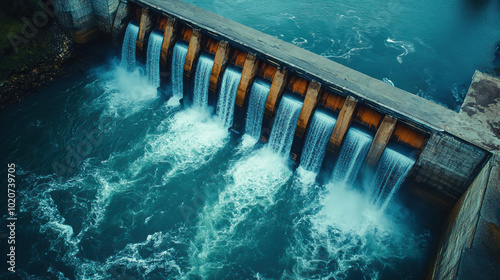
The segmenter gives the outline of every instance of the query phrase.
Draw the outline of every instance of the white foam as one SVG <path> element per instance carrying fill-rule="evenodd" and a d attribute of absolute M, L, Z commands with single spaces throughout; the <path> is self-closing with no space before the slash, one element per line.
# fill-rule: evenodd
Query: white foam
<path fill-rule="evenodd" d="M 254 209 L 265 212 L 277 201 L 276 192 L 288 181 L 292 174 L 286 159 L 276 154 L 264 147 L 249 154 L 233 164 L 226 175 L 228 183 L 224 190 L 219 195 L 218 199 L 215 203 L 206 205 L 199 217 L 199 221 L 197 225 L 197 232 L 190 249 L 190 263 L 192 267 L 191 273 L 205 278 L 216 273 L 224 266 L 228 264 L 224 257 L 230 254 L 232 250 L 253 244 L 255 236 L 250 231 L 242 234 L 240 226 L 244 221 L 248 221 L 249 215 Z M 259 228 L 259 223 L 250 226 L 254 229 Z"/>

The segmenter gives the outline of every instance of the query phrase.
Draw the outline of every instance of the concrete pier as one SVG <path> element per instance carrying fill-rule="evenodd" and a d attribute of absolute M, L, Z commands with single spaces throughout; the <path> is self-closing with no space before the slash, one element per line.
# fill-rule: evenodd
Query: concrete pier
<path fill-rule="evenodd" d="M 146 8 L 142 10 L 141 15 L 138 38 L 137 39 L 137 49 L 138 53 L 144 53 L 144 47 L 146 39 L 146 34 L 150 32 L 152 27 L 151 17 L 150 16 L 149 10 L 150 9 Z"/>
<path fill-rule="evenodd" d="M 336 153 L 339 149 L 344 138 L 348 130 L 351 123 L 352 119 L 357 103 L 356 99 L 352 97 L 347 97 L 337 118 L 332 134 L 330 138 L 327 146 L 327 150 L 332 153 Z"/>
<path fill-rule="evenodd" d="M 286 88 L 288 75 L 288 71 L 285 69 L 278 69 L 275 74 L 273 80 L 271 84 L 270 92 L 267 98 L 264 112 L 262 132 L 261 140 L 266 143 L 271 133 L 272 124 L 276 113 L 277 106 Z"/>
<path fill-rule="evenodd" d="M 171 51 L 174 45 L 177 34 L 176 29 L 176 20 L 173 18 L 169 17 L 165 25 L 164 30 L 163 40 L 161 50 L 161 61 L 163 65 L 167 64 L 167 57 L 169 57 L 171 53 Z"/>
<path fill-rule="evenodd" d="M 369 150 L 365 161 L 366 161 L 367 165 L 371 167 L 375 167 L 383 153 L 391 137 L 396 125 L 397 120 L 388 115 L 386 115 L 382 121 L 382 122 L 376 133 Z"/>
<path fill-rule="evenodd" d="M 215 106 L 217 103 L 217 91 L 219 84 L 219 82 L 221 75 L 224 71 L 229 61 L 229 57 L 230 49 L 229 45 L 227 41 L 220 41 L 218 45 L 214 60 L 213 68 L 212 68 L 209 85 L 209 95 L 208 100 L 209 106 Z"/>
<path fill-rule="evenodd" d="M 233 128 L 241 132 L 243 132 L 246 113 L 246 106 L 245 106 L 248 102 L 248 94 L 255 79 L 258 73 L 259 67 L 259 61 L 255 54 L 248 53 L 244 63 L 240 81 L 238 88 L 235 102 L 235 106 Z"/>

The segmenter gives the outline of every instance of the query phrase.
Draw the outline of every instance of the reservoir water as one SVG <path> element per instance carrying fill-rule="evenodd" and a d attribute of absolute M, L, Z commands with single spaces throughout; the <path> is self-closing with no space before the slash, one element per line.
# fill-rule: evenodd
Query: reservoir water
<path fill-rule="evenodd" d="M 439 1 L 425 0 L 416 2 L 400 0 L 380 1 L 363 0 L 359 1 L 329 1 L 321 0 L 303 1 L 299 0 L 281 1 L 277 0 L 263 1 L 241 0 L 237 1 L 223 0 L 208 1 L 198 0 L 186 0 L 190 3 L 326 57 L 341 64 L 455 110 L 459 109 L 476 69 L 488 72 L 493 71 L 496 45 L 500 40 L 500 3 L 496 1 L 485 1 L 463 0 Z"/>

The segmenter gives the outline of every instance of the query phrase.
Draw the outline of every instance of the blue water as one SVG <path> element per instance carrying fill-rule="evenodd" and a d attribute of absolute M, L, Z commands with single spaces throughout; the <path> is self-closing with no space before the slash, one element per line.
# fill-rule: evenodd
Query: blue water
<path fill-rule="evenodd" d="M 455 0 L 451 1 L 406 1 L 402 0 L 378 1 L 363 0 L 359 1 L 326 1 L 322 0 L 304 1 L 295 0 L 287 1 L 254 1 L 244 0 L 236 1 L 220 0 L 214 1 L 186 0 L 188 2 L 253 28 L 331 59 L 339 63 L 455 110 L 460 106 L 476 69 L 491 72 L 493 68 L 495 45 L 500 39 L 500 3 L 496 1 Z"/>
<path fill-rule="evenodd" d="M 383 213 L 362 193 L 330 184 L 316 185 L 314 172 L 294 168 L 287 157 L 275 152 L 269 145 L 259 145 L 231 134 L 217 116 L 202 108 L 182 108 L 174 96 L 171 101 L 162 98 L 140 70 L 128 71 L 112 62 L 82 75 L 61 81 L 26 99 L 24 103 L 11 106 L 0 112 L 2 120 L 0 127 L 8 137 L 2 137 L 0 153 L 5 163 L 14 162 L 17 166 L 18 219 L 16 241 L 18 253 L 16 273 L 21 279 L 184 279 L 297 279 L 333 276 L 339 279 L 387 279 L 406 275 L 410 280 L 422 276 L 433 240 L 428 228 L 407 222 L 417 220 L 417 213 L 412 213 L 395 201 Z M 8 277 L 4 262 L 0 277 Z M 2 208 L 3 224 L 7 213 Z M 297 102 L 291 99 L 292 110 Z"/>

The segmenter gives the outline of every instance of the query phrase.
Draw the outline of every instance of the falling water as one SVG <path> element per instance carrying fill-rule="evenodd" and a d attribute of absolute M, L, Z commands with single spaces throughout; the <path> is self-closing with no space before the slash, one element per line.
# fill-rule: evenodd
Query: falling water
<path fill-rule="evenodd" d="M 372 137 L 356 127 L 351 127 L 348 132 L 345 140 L 340 150 L 340 152 L 332 174 L 332 182 L 341 183 L 348 185 L 352 185 L 356 179 L 362 164 L 367 154 L 372 141 Z"/>
<path fill-rule="evenodd" d="M 313 116 L 311 124 L 307 134 L 300 161 L 300 166 L 305 169 L 316 173 L 320 170 L 326 150 L 326 148 L 336 122 L 336 120 L 328 115 L 319 111 L 316 111 Z"/>
<path fill-rule="evenodd" d="M 135 67 L 136 59 L 136 42 L 139 30 L 139 27 L 131 21 L 128 25 L 122 46 L 122 54 L 121 65 L 127 69 L 131 70 Z"/>
<path fill-rule="evenodd" d="M 254 138 L 259 139 L 261 132 L 262 123 L 264 111 L 266 100 L 270 90 L 270 84 L 265 81 L 261 79 L 256 79 L 252 86 L 248 108 L 245 128 L 245 132 Z"/>
<path fill-rule="evenodd" d="M 392 197 L 401 185 L 415 162 L 415 159 L 396 151 L 388 146 L 385 150 L 377 166 L 375 173 L 375 179 L 372 183 L 372 199 L 375 204 L 379 205 L 381 209 L 385 208 Z"/>
<path fill-rule="evenodd" d="M 183 96 L 183 75 L 184 65 L 188 49 L 187 45 L 181 42 L 177 42 L 174 47 L 172 58 L 172 63 L 171 67 L 172 75 L 172 92 L 174 96 L 181 97 Z"/>
<path fill-rule="evenodd" d="M 199 59 L 197 65 L 195 76 L 193 98 L 193 105 L 200 107 L 207 107 L 208 103 L 208 94 L 210 78 L 211 73 L 214 61 L 213 58 L 205 54 L 202 54 Z"/>
<path fill-rule="evenodd" d="M 241 72 L 233 68 L 228 67 L 225 72 L 223 77 L 221 89 L 219 94 L 219 98 L 217 104 L 216 113 L 220 121 L 225 127 L 229 127 L 233 124 L 234 112 L 235 101 L 238 87 L 241 77 Z"/>
<path fill-rule="evenodd" d="M 274 123 L 269 142 L 269 144 L 273 151 L 283 156 L 287 156 L 291 148 L 296 127 L 302 106 L 302 102 L 286 96 L 283 96 L 277 113 L 277 117 Z"/>
<path fill-rule="evenodd" d="M 162 34 L 157 31 L 153 31 L 149 38 L 149 42 L 147 52 L 147 58 L 146 69 L 148 81 L 151 84 L 156 87 L 160 87 L 160 63 L 161 47 L 163 42 L 163 38 Z"/>

